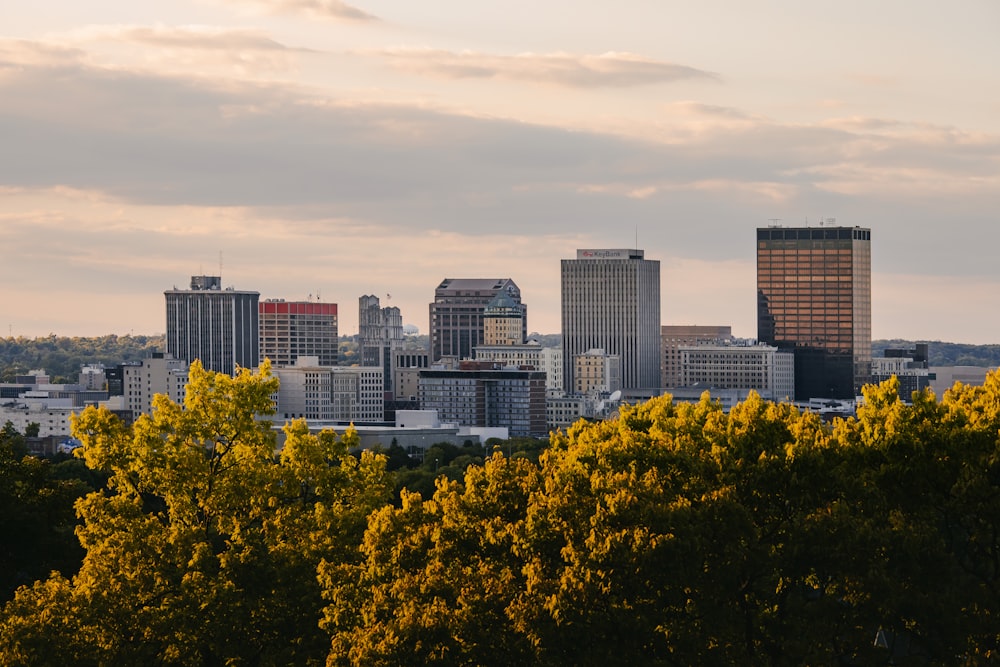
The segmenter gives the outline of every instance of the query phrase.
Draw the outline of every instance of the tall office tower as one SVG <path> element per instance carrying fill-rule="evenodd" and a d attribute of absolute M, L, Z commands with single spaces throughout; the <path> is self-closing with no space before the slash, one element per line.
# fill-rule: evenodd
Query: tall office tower
<path fill-rule="evenodd" d="M 358 338 L 360 362 L 362 366 L 372 367 L 377 366 L 383 369 L 384 391 L 391 392 L 393 388 L 393 371 L 394 353 L 402 345 L 404 338 L 402 318 L 399 307 L 381 307 L 379 298 L 373 295 L 359 296 L 359 334 Z"/>
<path fill-rule="evenodd" d="M 662 325 L 661 330 L 661 388 L 681 387 L 681 347 L 706 344 L 725 344 L 733 340 L 730 326 L 676 325 Z"/>
<path fill-rule="evenodd" d="M 259 293 L 255 291 L 238 291 L 231 288 L 221 289 L 221 276 L 192 276 L 189 290 L 174 289 L 165 291 L 166 309 L 166 351 L 175 358 L 190 363 L 198 358 L 205 369 L 232 375 L 238 367 L 253 368 L 259 365 L 258 320 Z"/>
<path fill-rule="evenodd" d="M 575 386 L 574 367 L 576 357 L 594 348 L 603 349 L 607 354 L 620 357 L 622 389 L 642 389 L 659 388 L 660 378 L 660 261 L 644 259 L 644 251 L 637 249 L 577 249 L 576 259 L 564 259 L 561 263 L 563 371 L 563 385 L 571 392 Z"/>
<path fill-rule="evenodd" d="M 259 304 L 260 357 L 269 359 L 273 365 L 282 367 L 294 365 L 299 357 L 317 357 L 319 366 L 335 366 L 338 361 L 338 304 L 313 301 L 299 301 L 289 302 L 282 299 L 269 299 Z"/>
<path fill-rule="evenodd" d="M 505 292 L 515 306 L 521 310 L 521 341 L 527 337 L 526 305 L 522 303 L 520 290 L 510 278 L 496 279 L 446 279 L 436 288 L 434 302 L 429 305 L 430 325 L 430 351 L 431 363 L 446 357 L 454 357 L 460 360 L 472 358 L 473 348 L 484 343 L 484 315 L 486 308 L 500 292 Z"/>
<path fill-rule="evenodd" d="M 757 230 L 758 339 L 762 342 L 794 350 L 796 400 L 822 398 L 853 398 L 869 380 L 871 372 L 871 277 L 870 230 L 857 227 L 817 227 L 795 228 L 770 227 Z"/>

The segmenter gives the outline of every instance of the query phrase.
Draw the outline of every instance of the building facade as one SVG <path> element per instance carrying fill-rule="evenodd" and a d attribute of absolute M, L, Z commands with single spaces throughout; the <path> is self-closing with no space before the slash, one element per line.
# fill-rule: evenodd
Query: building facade
<path fill-rule="evenodd" d="M 299 357 L 294 366 L 273 368 L 272 372 L 280 380 L 279 390 L 275 396 L 276 414 L 281 419 L 301 419 L 347 423 L 382 423 L 384 415 L 384 397 L 382 373 L 380 367 L 331 367 L 318 364 L 317 357 Z"/>
<path fill-rule="evenodd" d="M 258 315 L 259 293 L 254 291 L 238 291 L 231 288 L 222 289 L 220 276 L 192 276 L 189 290 L 174 289 L 165 291 L 166 311 L 166 351 L 175 358 L 190 363 L 198 359 L 205 369 L 234 375 L 238 367 L 253 368 L 259 365 Z"/>
<path fill-rule="evenodd" d="M 660 261 L 644 259 L 644 251 L 636 249 L 582 249 L 577 251 L 576 259 L 564 259 L 561 263 L 563 382 L 568 391 L 575 387 L 574 359 L 596 347 L 620 358 L 623 388 L 659 388 L 660 379 Z"/>
<path fill-rule="evenodd" d="M 730 326 L 676 325 L 662 325 L 661 330 L 661 388 L 668 388 L 681 386 L 681 359 L 680 348 L 703 344 L 725 344 L 733 340 Z"/>
<path fill-rule="evenodd" d="M 575 356 L 574 362 L 574 393 L 580 395 L 605 395 L 621 390 L 621 359 L 616 355 L 607 354 L 603 349 L 596 348 Z"/>
<path fill-rule="evenodd" d="M 777 401 L 791 401 L 795 394 L 794 356 L 791 351 L 753 342 L 743 342 L 723 345 L 712 345 L 706 344 L 683 347 L 679 349 L 681 357 L 680 387 L 702 387 L 708 389 L 735 390 L 743 394 L 753 390 L 766 400 Z"/>
<path fill-rule="evenodd" d="M 430 359 L 432 363 L 444 357 L 453 357 L 459 360 L 471 359 L 475 347 L 484 343 L 484 317 L 487 306 L 502 292 L 508 296 L 511 303 L 520 309 L 522 331 L 520 335 L 521 341 L 527 338 L 527 306 L 521 302 L 521 291 L 510 278 L 496 279 L 445 279 L 436 287 L 434 301 L 429 305 Z"/>
<path fill-rule="evenodd" d="M 529 367 L 546 373 L 546 386 L 548 391 L 559 391 L 563 390 L 562 381 L 562 351 L 558 348 L 542 347 L 536 340 L 520 345 L 485 345 L 479 346 L 474 349 L 475 360 L 493 362 L 505 367 Z"/>
<path fill-rule="evenodd" d="M 775 227 L 757 228 L 758 340 L 794 351 L 796 400 L 807 400 L 814 397 L 854 398 L 871 378 L 871 230 L 857 227 Z"/>
<path fill-rule="evenodd" d="M 260 359 L 268 358 L 274 366 L 292 366 L 300 356 L 317 357 L 320 365 L 333 366 L 338 363 L 338 307 L 336 303 L 324 303 L 316 301 L 286 301 L 282 299 L 269 299 L 259 303 L 259 325 Z"/>
<path fill-rule="evenodd" d="M 419 377 L 419 402 L 422 410 L 436 410 L 442 422 L 452 422 L 465 426 L 495 428 L 507 428 L 511 437 L 544 437 L 547 433 L 545 375 L 539 371 L 485 368 L 492 364 L 464 363 L 460 370 L 422 370 Z"/>
<path fill-rule="evenodd" d="M 358 339 L 360 363 L 364 366 L 377 366 L 383 369 L 384 390 L 391 393 L 393 389 L 394 353 L 404 343 L 404 334 L 401 313 L 398 307 L 381 307 L 379 298 L 373 295 L 365 295 L 359 298 L 359 332 Z"/>
<path fill-rule="evenodd" d="M 142 414 L 150 415 L 152 411 L 152 398 L 158 394 L 165 394 L 176 404 L 183 405 L 188 379 L 188 364 L 184 361 L 162 353 L 155 353 L 150 357 L 138 362 L 123 365 L 123 408 L 129 410 L 134 418 Z"/>

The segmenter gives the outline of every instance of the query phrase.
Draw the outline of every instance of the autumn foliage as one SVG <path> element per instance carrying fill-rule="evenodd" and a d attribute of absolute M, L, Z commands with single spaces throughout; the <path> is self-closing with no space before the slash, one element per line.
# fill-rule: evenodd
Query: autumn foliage
<path fill-rule="evenodd" d="M 697 404 L 674 404 L 668 396 L 622 410 L 618 419 L 557 432 L 538 463 L 496 453 L 456 482 L 440 477 L 432 499 L 406 492 L 390 503 L 392 482 L 380 455 L 351 456 L 355 433 L 312 435 L 301 421 L 285 426 L 286 441 L 278 457 L 267 414 L 275 384 L 266 367 L 258 375 L 220 376 L 194 368 L 184 410 L 164 399 L 129 431 L 106 412 L 87 409 L 74 424 L 89 466 L 112 472 L 110 488 L 77 501 L 85 559 L 76 576 L 54 576 L 19 591 L 0 617 L 0 660 L 3 664 L 356 665 L 672 665 L 991 664 L 997 660 L 1000 621 L 1000 375 L 991 374 L 983 387 L 956 386 L 939 401 L 931 394 L 915 394 L 912 405 L 900 403 L 894 382 L 868 388 L 857 418 L 825 426 L 816 416 L 752 396 L 727 414 L 706 396 Z"/>

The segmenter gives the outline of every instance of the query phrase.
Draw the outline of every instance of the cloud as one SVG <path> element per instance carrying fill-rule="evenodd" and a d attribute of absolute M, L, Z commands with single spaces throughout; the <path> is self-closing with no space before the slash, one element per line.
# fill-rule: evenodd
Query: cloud
<path fill-rule="evenodd" d="M 370 21 L 379 20 L 375 16 L 349 4 L 336 0 L 225 0 L 231 4 L 247 5 L 269 13 L 299 14 L 316 18 L 343 21 Z"/>
<path fill-rule="evenodd" d="M 435 274 L 450 261 L 433 243 L 452 244 L 501 264 L 532 239 L 544 237 L 549 252 L 568 257 L 576 244 L 617 246 L 638 231 L 647 254 L 724 262 L 745 259 L 752 250 L 754 227 L 773 217 L 795 222 L 833 215 L 843 224 L 869 226 L 880 241 L 878 259 L 883 271 L 896 271 L 917 263 L 943 275 L 995 275 L 994 247 L 1000 242 L 1000 225 L 989 219 L 998 185 L 999 137 L 895 122 L 807 124 L 780 123 L 723 106 L 689 102 L 668 110 L 655 126 L 624 136 L 464 114 L 424 105 L 360 103 L 286 85 L 160 75 L 68 62 L 21 64 L 0 74 L 0 136 L 5 137 L 0 184 L 9 193 L 72 191 L 99 195 L 87 220 L 117 219 L 117 236 L 155 219 L 161 229 L 177 226 L 186 237 L 157 232 L 134 247 L 169 249 L 190 264 L 190 247 L 208 248 L 207 266 L 222 243 L 268 262 L 264 247 L 276 251 L 272 265 L 255 268 L 272 281 L 292 263 L 302 275 L 322 273 L 327 266 L 354 267 L 360 257 L 379 266 Z M 966 230 L 977 241 L 947 253 L 938 239 L 945 219 L 958 240 Z M 41 205 L 19 211 L 41 221 L 60 214 Z M 177 264 L 170 284 L 199 270 Z M 363 243 L 363 239 L 401 239 L 400 245 Z M 120 207 L 130 212 L 122 221 L 107 212 Z M 316 239 L 333 239 L 346 244 L 335 248 Z M 74 238 L 54 231 L 46 237 Z"/>
<path fill-rule="evenodd" d="M 609 52 L 598 55 L 575 55 L 563 53 L 540 54 L 526 53 L 513 56 L 496 55 L 469 51 L 460 52 L 431 49 L 397 48 L 368 52 L 383 59 L 395 68 L 423 75 L 452 79 L 492 78 L 553 84 L 581 88 L 621 88 L 674 82 L 685 79 L 718 80 L 718 75 L 690 67 L 651 59 L 627 52 Z"/>
<path fill-rule="evenodd" d="M 146 46 L 171 49 L 183 49 L 213 51 L 287 51 L 291 49 L 269 37 L 264 32 L 257 30 L 198 25 L 169 26 L 160 24 L 152 26 L 132 25 L 92 26 L 76 31 L 74 35 L 84 39 L 122 41 Z"/>

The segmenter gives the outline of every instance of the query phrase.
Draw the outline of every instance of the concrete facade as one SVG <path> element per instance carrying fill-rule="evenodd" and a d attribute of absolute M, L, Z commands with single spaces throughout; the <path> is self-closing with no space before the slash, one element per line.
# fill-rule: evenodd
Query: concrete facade
<path fill-rule="evenodd" d="M 292 366 L 300 356 L 317 357 L 320 365 L 333 366 L 338 363 L 338 307 L 336 303 L 326 303 L 315 301 L 286 301 L 282 299 L 269 299 L 259 303 L 259 325 L 260 359 L 268 358 L 274 366 Z"/>
<path fill-rule="evenodd" d="M 637 249 L 582 249 L 577 251 L 576 259 L 561 260 L 561 307 L 564 386 L 570 391 L 576 386 L 574 363 L 576 356 L 598 347 L 620 358 L 623 388 L 659 388 L 660 379 L 660 261 L 644 259 L 644 251 Z"/>
<path fill-rule="evenodd" d="M 253 368 L 259 366 L 259 293 L 254 291 L 237 291 L 231 288 L 222 289 L 220 276 L 192 276 L 189 290 L 172 289 L 164 292 L 166 307 L 166 351 L 175 358 L 189 363 L 199 359 L 205 369 L 233 375 L 238 367 Z"/>

